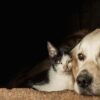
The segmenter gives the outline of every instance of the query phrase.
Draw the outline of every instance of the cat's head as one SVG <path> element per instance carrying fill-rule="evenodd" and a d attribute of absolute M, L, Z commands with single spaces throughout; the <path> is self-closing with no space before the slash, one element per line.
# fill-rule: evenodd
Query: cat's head
<path fill-rule="evenodd" d="M 64 47 L 62 48 L 57 49 L 56 47 L 49 42 L 47 42 L 47 45 L 49 57 L 52 65 L 55 71 L 60 72 L 69 72 L 70 71 L 72 66 L 71 63 L 71 58 L 69 52 L 70 52 L 69 48 Z"/>

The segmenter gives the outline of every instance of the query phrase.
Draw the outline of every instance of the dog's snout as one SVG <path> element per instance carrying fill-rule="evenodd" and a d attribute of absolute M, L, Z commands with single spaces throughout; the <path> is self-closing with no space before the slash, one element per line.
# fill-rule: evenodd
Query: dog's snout
<path fill-rule="evenodd" d="M 84 72 L 81 73 L 83 74 L 78 75 L 77 79 L 77 83 L 79 87 L 83 88 L 87 88 L 90 84 L 91 86 L 92 81 L 92 77 L 86 72 L 88 71 L 84 71 Z"/>

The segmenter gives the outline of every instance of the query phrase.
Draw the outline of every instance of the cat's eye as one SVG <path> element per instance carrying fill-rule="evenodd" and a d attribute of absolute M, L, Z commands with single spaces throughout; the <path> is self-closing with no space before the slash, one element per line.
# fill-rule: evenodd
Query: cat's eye
<path fill-rule="evenodd" d="M 85 55 L 81 53 L 78 54 L 78 58 L 80 61 L 84 61 L 85 59 Z"/>
<path fill-rule="evenodd" d="M 62 62 L 61 61 L 57 61 L 57 64 L 62 64 Z"/>

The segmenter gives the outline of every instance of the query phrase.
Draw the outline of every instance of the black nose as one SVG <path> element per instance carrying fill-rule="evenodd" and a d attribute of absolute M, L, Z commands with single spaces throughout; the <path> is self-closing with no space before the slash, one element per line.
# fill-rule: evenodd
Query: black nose
<path fill-rule="evenodd" d="M 92 77 L 89 75 L 85 73 L 83 74 L 81 74 L 78 76 L 76 81 L 77 81 L 78 86 L 82 88 L 87 88 L 90 84 L 91 86 L 92 81 Z"/>

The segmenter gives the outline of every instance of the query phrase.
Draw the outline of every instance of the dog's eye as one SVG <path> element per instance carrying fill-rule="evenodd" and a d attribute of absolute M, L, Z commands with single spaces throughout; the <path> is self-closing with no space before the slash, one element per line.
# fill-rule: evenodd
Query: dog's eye
<path fill-rule="evenodd" d="M 85 59 L 85 55 L 81 53 L 78 54 L 78 58 L 81 62 L 82 61 Z"/>

